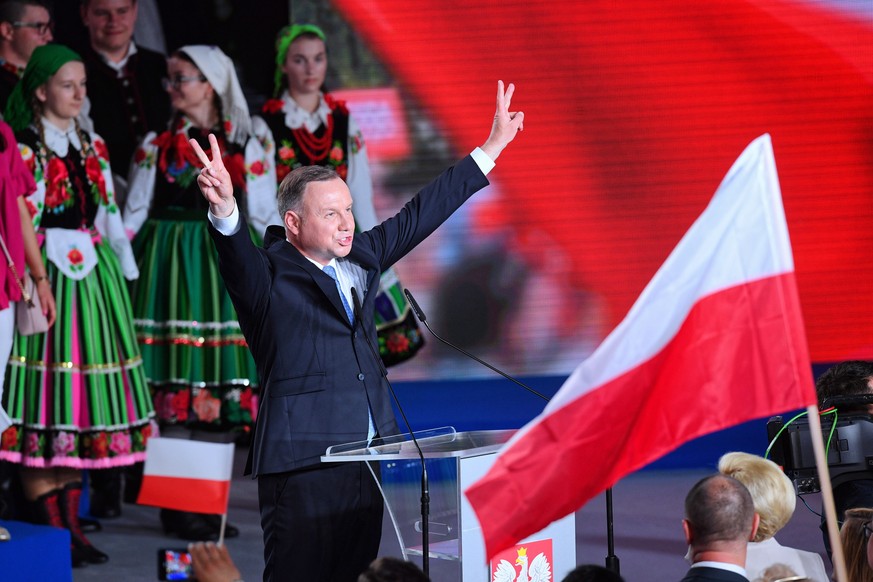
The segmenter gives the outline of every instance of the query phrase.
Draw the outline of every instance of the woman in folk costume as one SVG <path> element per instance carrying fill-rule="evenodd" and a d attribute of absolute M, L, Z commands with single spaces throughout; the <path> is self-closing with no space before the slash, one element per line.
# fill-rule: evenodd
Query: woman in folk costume
<path fill-rule="evenodd" d="M 237 198 L 255 239 L 262 236 L 267 224 L 277 215 L 272 137 L 262 119 L 250 117 L 231 59 L 215 46 L 184 46 L 169 58 L 166 84 L 174 111 L 166 132 L 148 134 L 135 154 L 123 224 L 135 236 L 132 246 L 142 275 L 132 288 L 136 330 L 143 354 L 149 381 L 154 390 L 157 416 L 162 423 L 184 425 L 192 428 L 223 430 L 250 425 L 255 408 L 252 390 L 257 384 L 255 367 L 217 268 L 217 257 L 207 230 L 207 207 L 195 181 L 202 166 L 187 141 L 192 137 L 208 147 L 207 134 L 215 132 L 234 180 Z"/>
<path fill-rule="evenodd" d="M 319 27 L 309 24 L 296 24 L 285 28 L 278 34 L 275 79 L 275 94 L 280 96 L 265 103 L 262 112 L 276 142 L 276 177 L 280 182 L 292 169 L 306 165 L 320 165 L 332 167 L 347 184 L 354 200 L 353 211 L 357 228 L 363 232 L 378 224 L 373 202 L 373 189 L 366 147 L 360 130 L 344 103 L 322 92 L 328 64 L 324 33 Z M 402 287 L 392 268 L 383 273 L 380 283 L 380 292 L 376 300 L 376 317 L 380 354 L 385 364 L 389 366 L 410 359 L 424 343 L 411 310 L 402 294 Z M 273 224 L 281 224 L 275 216 Z"/>
<path fill-rule="evenodd" d="M 0 459 L 18 463 L 26 497 L 35 501 L 37 514 L 43 522 L 70 530 L 73 565 L 103 562 L 108 559 L 81 532 L 78 516 L 82 469 L 105 469 L 143 461 L 154 414 L 132 322 L 132 314 L 125 279 L 137 278 L 138 271 L 113 195 L 111 174 L 105 145 L 97 135 L 80 130 L 76 120 L 85 96 L 85 70 L 80 56 L 62 45 L 38 46 L 7 103 L 5 118 L 15 131 L 22 157 L 35 179 L 36 189 L 27 199 L 46 262 L 48 280 L 57 302 L 57 320 L 47 333 L 15 337 L 7 373 L 7 394 L 3 402 L 14 424 L 3 434 Z"/>
<path fill-rule="evenodd" d="M 11 128 L 0 120 L 0 236 L 7 251 L 0 256 L 3 265 L 0 269 L 0 434 L 13 424 L 2 405 L 6 366 L 11 352 L 15 329 L 15 303 L 23 300 L 21 285 L 25 276 L 25 263 L 35 284 L 41 308 L 49 324 L 53 324 L 55 317 L 55 303 L 25 198 L 36 190 L 33 176 L 24 165 Z M 9 538 L 9 532 L 0 526 L 0 542 Z M 15 270 L 8 265 L 7 252 Z M 5 502 L 0 498 L 0 510 Z M 15 281 L 16 276 L 22 282 Z"/>
<path fill-rule="evenodd" d="M 193 137 L 207 147 L 209 132 L 218 136 L 225 164 L 231 173 L 240 207 L 248 222 L 253 239 L 260 240 L 268 223 L 277 215 L 272 136 L 262 119 L 251 118 L 231 60 L 217 47 L 196 45 L 179 48 L 168 59 L 168 78 L 165 83 L 174 110 L 166 132 L 148 134 L 134 156 L 124 217 L 125 228 L 136 235 L 132 243 L 142 275 L 132 288 L 136 330 L 160 423 L 180 436 L 189 436 L 188 429 L 222 433 L 211 438 L 231 440 L 251 426 L 256 413 L 256 369 L 217 267 L 217 257 L 207 229 L 207 206 L 195 180 L 202 167 L 187 141 Z M 189 539 L 217 539 L 219 521 L 212 518 L 181 517 L 166 511 L 161 514 L 166 529 Z"/>

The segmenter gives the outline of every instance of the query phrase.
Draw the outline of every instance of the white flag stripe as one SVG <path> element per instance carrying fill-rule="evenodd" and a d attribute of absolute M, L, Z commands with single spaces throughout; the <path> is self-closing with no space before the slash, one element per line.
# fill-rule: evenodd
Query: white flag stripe
<path fill-rule="evenodd" d="M 147 455 L 144 468 L 145 475 L 221 481 L 229 481 L 232 476 L 234 444 L 212 443 L 180 439 L 152 437 L 147 444 Z"/>
<path fill-rule="evenodd" d="M 587 360 L 579 365 L 548 405 L 543 415 L 562 407 L 596 387 L 605 384 L 657 354 L 675 335 L 695 304 L 702 298 L 722 290 L 771 276 L 792 272 L 794 267 L 770 137 L 767 133 L 750 144 L 730 169 L 707 208 L 689 230 L 647 286 L 626 317 Z M 769 245 L 761 245 L 761 232 L 766 232 Z"/>

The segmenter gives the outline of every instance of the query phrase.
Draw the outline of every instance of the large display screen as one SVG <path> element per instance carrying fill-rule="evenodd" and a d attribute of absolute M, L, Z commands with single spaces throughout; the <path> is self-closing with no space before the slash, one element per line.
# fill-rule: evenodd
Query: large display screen
<path fill-rule="evenodd" d="M 518 85 L 512 108 L 526 112 L 525 130 L 499 159 L 488 189 L 476 195 L 447 225 L 397 266 L 401 280 L 419 300 L 436 332 L 517 375 L 569 374 L 624 316 L 650 278 L 709 201 L 729 167 L 751 141 L 765 132 L 772 135 L 812 359 L 821 362 L 873 357 L 873 10 L 868 3 L 795 0 L 557 1 L 446 2 L 442 0 L 334 0 L 333 8 L 352 36 L 368 50 L 377 81 L 343 87 L 369 143 L 379 216 L 388 216 L 439 170 L 486 140 L 493 112 L 497 78 Z M 392 379 L 408 379 L 491 374 L 431 342 L 416 358 L 393 369 Z M 331 48 L 332 68 L 363 67 L 345 62 L 349 50 Z"/>

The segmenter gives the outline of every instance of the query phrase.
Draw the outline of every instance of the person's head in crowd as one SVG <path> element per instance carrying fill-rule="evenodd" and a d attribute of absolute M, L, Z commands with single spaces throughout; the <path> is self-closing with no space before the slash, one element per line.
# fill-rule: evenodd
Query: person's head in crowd
<path fill-rule="evenodd" d="M 754 508 L 760 519 L 756 535 L 752 541 L 759 542 L 771 538 L 788 523 L 794 513 L 796 502 L 795 492 L 792 482 L 776 464 L 759 456 L 741 452 L 731 452 L 722 456 L 718 464 L 719 473 L 732 477 L 745 485 L 752 497 Z"/>
<path fill-rule="evenodd" d="M 808 578 L 797 578 L 798 574 L 791 568 L 784 564 L 778 563 L 770 566 L 763 571 L 759 577 L 751 582 L 777 582 L 783 580 L 790 580 L 800 582 L 803 580 L 808 580 Z"/>
<path fill-rule="evenodd" d="M 283 89 L 287 89 L 291 97 L 298 101 L 307 96 L 316 96 L 323 89 L 328 63 L 324 32 L 318 27 L 311 24 L 296 24 L 283 28 L 278 34 L 276 44 L 276 67 L 274 83 L 274 96 L 278 96 Z"/>
<path fill-rule="evenodd" d="M 192 566 L 196 580 L 200 582 L 236 582 L 242 579 L 241 574 L 231 558 L 227 547 L 223 545 L 218 545 L 212 542 L 198 542 L 189 544 L 188 549 L 192 559 Z"/>
<path fill-rule="evenodd" d="M 132 41 L 137 15 L 137 0 L 82 0 L 81 11 L 81 16 L 83 23 L 88 30 L 91 47 L 97 52 L 114 62 L 118 62 L 127 56 Z"/>
<path fill-rule="evenodd" d="M 81 110 L 86 94 L 85 82 L 86 78 L 84 65 L 79 55 L 63 45 L 49 44 L 35 49 L 19 82 L 13 91 L 7 103 L 4 117 L 14 131 L 21 131 L 33 123 L 42 131 L 41 116 L 60 129 L 65 130 L 73 123 Z"/>
<path fill-rule="evenodd" d="M 837 400 L 841 397 L 861 396 L 873 393 L 873 362 L 861 360 L 849 360 L 832 366 L 816 380 L 816 390 L 819 406 L 823 408 L 826 400 Z M 837 512 L 837 519 L 842 520 L 848 509 L 858 507 L 873 507 L 873 482 L 869 479 L 855 479 L 836 485 L 832 491 Z M 873 405 L 858 404 L 854 405 L 841 404 L 838 400 L 837 404 L 840 414 L 873 414 Z M 830 542 L 826 530 L 822 527 L 824 544 L 829 557 L 831 553 Z"/>
<path fill-rule="evenodd" d="M 873 531 L 873 508 L 854 508 L 846 511 L 844 520 L 840 530 L 840 537 L 844 552 L 847 571 L 849 582 L 873 582 L 873 571 L 868 562 L 868 547 L 870 538 Z"/>
<path fill-rule="evenodd" d="M 169 94 L 173 109 L 185 115 L 192 124 L 203 130 L 215 130 L 232 142 L 243 146 L 252 132 L 252 124 L 247 104 L 236 74 L 233 61 L 219 47 L 203 45 L 187 45 L 176 50 L 167 60 L 167 78 L 164 85 Z"/>
<path fill-rule="evenodd" d="M 597 565 L 580 565 L 565 576 L 561 582 L 624 582 L 622 577 L 617 573 L 607 568 Z"/>
<path fill-rule="evenodd" d="M 831 367 L 816 380 L 816 389 L 819 405 L 823 404 L 825 399 L 844 396 L 853 396 L 873 393 L 873 362 L 858 360 L 853 360 L 840 363 Z M 873 406 L 860 405 L 855 407 L 838 407 L 843 410 L 866 412 L 873 411 Z"/>
<path fill-rule="evenodd" d="M 53 37 L 53 22 L 47 4 L 42 0 L 5 0 L 0 3 L 0 58 L 14 66 L 21 68 L 25 67 L 35 49 L 52 41 Z"/>
<path fill-rule="evenodd" d="M 429 582 L 429 578 L 416 564 L 391 557 L 381 557 L 373 561 L 367 569 L 359 575 L 357 582 Z"/>
<path fill-rule="evenodd" d="M 744 485 L 735 479 L 721 474 L 715 474 L 700 480 L 691 489 L 685 499 L 685 517 L 683 524 L 686 540 L 691 547 L 691 559 L 693 563 L 712 560 L 744 566 L 748 541 L 754 538 L 758 524 L 758 517 L 754 510 L 753 502 L 750 494 Z"/>
<path fill-rule="evenodd" d="M 867 562 L 870 569 L 873 570 L 873 536 L 869 536 L 868 538 L 866 552 Z"/>

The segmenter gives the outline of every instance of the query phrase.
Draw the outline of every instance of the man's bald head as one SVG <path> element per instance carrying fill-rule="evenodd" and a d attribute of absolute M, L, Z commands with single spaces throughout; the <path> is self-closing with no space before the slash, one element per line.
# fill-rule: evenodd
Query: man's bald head
<path fill-rule="evenodd" d="M 702 479 L 692 487 L 685 499 L 685 515 L 693 534 L 693 546 L 700 547 L 722 542 L 745 542 L 749 541 L 753 526 L 755 513 L 752 498 L 745 486 L 735 479 L 724 475 L 717 474 Z"/>

